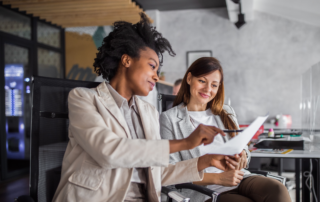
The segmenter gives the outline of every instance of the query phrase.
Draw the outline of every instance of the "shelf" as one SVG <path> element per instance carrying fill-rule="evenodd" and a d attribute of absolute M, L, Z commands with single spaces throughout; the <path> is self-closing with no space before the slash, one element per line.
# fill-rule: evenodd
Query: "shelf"
<path fill-rule="evenodd" d="M 171 83 L 164 81 L 160 80 L 156 83 L 164 84 L 162 85 L 173 86 L 171 87 L 175 86 Z"/>

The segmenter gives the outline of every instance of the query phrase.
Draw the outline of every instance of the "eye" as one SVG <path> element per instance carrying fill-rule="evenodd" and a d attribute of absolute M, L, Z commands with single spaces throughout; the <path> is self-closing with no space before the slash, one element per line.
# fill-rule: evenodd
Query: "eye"
<path fill-rule="evenodd" d="M 155 65 L 149 64 L 153 70 L 154 69 L 157 67 L 153 66 Z"/>
<path fill-rule="evenodd" d="M 219 87 L 217 85 L 213 84 L 212 87 Z"/>
<path fill-rule="evenodd" d="M 200 79 L 199 81 L 200 83 L 204 83 L 206 82 Z"/>

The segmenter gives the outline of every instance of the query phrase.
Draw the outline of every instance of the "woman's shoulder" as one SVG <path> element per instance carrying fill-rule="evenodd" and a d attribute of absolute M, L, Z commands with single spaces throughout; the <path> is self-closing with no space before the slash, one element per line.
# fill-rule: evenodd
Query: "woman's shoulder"
<path fill-rule="evenodd" d="M 175 116 L 178 114 L 179 110 L 181 110 L 182 106 L 182 103 L 165 111 L 160 114 L 163 114 L 170 117 Z"/>
<path fill-rule="evenodd" d="M 89 88 L 81 87 L 77 87 L 73 89 L 69 92 L 69 98 L 76 97 L 84 97 L 88 98 L 92 97 L 97 94 L 96 88 Z"/>
<path fill-rule="evenodd" d="M 165 111 L 160 114 L 160 120 L 168 119 L 171 120 L 171 121 L 176 119 L 178 114 L 182 107 L 181 105 L 183 104 L 180 104 L 176 106 L 171 108 L 171 109 Z"/>

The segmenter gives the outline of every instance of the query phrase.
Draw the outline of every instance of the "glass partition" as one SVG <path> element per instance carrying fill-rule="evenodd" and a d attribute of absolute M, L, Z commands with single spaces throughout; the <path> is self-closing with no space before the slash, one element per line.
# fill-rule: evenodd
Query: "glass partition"
<path fill-rule="evenodd" d="M 302 76 L 302 97 L 300 106 L 301 112 L 301 120 L 302 128 L 305 132 L 306 137 L 309 137 L 313 143 L 320 143 L 320 62 L 306 71 Z"/>
<path fill-rule="evenodd" d="M 53 51 L 44 49 L 42 48 L 38 48 L 38 75 L 40 76 L 58 78 L 63 78 L 62 66 L 61 59 L 61 54 Z"/>
<path fill-rule="evenodd" d="M 28 169 L 29 165 L 30 151 L 29 145 L 30 141 L 30 129 L 31 109 L 31 75 L 29 61 L 29 50 L 26 48 L 9 44 L 5 44 L 4 47 L 5 53 L 4 57 L 5 61 L 4 75 L 5 103 L 6 135 L 7 170 L 9 173 L 24 168 Z"/>
<path fill-rule="evenodd" d="M 64 28 L 51 24 L 33 16 L 4 5 L 0 3 L 0 65 L 1 69 L 0 79 L 2 87 L 0 90 L 0 127 L 0 181 L 9 179 L 24 174 L 28 173 L 29 168 L 30 150 L 30 135 L 31 113 L 32 76 L 39 76 L 59 78 L 64 78 L 64 57 L 65 48 L 64 45 Z"/>
<path fill-rule="evenodd" d="M 49 25 L 47 25 L 41 22 L 38 22 L 37 25 L 37 41 L 44 44 L 52 46 L 58 48 L 60 48 L 60 30 L 56 28 Z"/>
<path fill-rule="evenodd" d="M 31 22 L 30 18 L 27 17 L 19 14 L 15 12 L 9 10 L 2 7 L 0 7 L 0 31 L 1 31 L 18 36 L 23 38 L 30 39 L 31 39 Z"/>

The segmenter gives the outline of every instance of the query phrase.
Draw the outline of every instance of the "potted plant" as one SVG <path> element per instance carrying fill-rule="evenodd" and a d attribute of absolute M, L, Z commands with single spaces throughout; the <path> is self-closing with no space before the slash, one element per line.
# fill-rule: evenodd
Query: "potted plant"
<path fill-rule="evenodd" d="M 165 72 L 161 72 L 159 78 L 160 80 L 165 81 Z"/>

